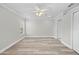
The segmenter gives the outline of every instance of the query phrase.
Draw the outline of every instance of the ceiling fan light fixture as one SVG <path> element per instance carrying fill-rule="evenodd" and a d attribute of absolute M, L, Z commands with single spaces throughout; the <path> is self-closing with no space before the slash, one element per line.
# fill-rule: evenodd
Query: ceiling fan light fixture
<path fill-rule="evenodd" d="M 39 16 L 42 16 L 43 14 L 44 13 L 39 13 Z"/>
<path fill-rule="evenodd" d="M 42 16 L 46 13 L 44 12 L 48 10 L 46 9 L 42 9 L 38 7 L 35 8 L 36 10 L 32 12 L 35 12 L 35 15 L 38 16 Z"/>
<path fill-rule="evenodd" d="M 34 15 L 39 16 L 41 16 L 45 13 L 41 12 L 38 12 Z"/>

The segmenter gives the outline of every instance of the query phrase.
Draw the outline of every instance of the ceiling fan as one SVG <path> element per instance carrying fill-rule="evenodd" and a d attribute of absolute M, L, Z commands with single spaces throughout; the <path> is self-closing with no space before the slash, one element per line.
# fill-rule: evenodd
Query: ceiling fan
<path fill-rule="evenodd" d="M 34 11 L 36 16 L 41 16 L 45 15 L 45 12 L 49 9 L 43 9 L 39 7 L 35 7 L 35 11 L 34 9 L 33 13 Z"/>

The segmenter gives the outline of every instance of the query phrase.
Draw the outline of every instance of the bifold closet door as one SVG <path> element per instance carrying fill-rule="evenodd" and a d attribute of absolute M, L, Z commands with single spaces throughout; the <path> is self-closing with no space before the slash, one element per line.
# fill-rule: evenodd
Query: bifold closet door
<path fill-rule="evenodd" d="M 76 12 L 72 15 L 74 15 L 73 22 L 73 49 L 78 52 L 79 52 L 79 12 Z"/>

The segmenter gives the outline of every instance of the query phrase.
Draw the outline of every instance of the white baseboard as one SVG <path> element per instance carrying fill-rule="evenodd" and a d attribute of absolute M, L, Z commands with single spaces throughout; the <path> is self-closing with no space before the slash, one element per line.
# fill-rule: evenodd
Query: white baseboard
<path fill-rule="evenodd" d="M 27 38 L 52 38 L 57 39 L 56 36 L 24 36 Z"/>
<path fill-rule="evenodd" d="M 8 46 L 1 50 L 0 49 L 0 53 L 2 53 L 14 45 L 23 39 L 25 36 L 23 37 L 17 39 L 19 40 L 17 40 Z"/>
<path fill-rule="evenodd" d="M 79 53 L 79 50 L 75 49 L 72 50 L 77 51 L 75 52 Z"/>
<path fill-rule="evenodd" d="M 63 41 L 64 40 L 59 39 L 61 43 L 68 47 L 68 48 L 72 49 L 72 46 L 69 45 Z"/>

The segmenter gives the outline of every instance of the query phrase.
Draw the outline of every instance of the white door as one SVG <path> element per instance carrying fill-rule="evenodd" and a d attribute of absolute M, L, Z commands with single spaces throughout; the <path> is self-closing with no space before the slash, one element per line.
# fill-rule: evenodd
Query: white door
<path fill-rule="evenodd" d="M 79 52 L 79 12 L 75 12 L 77 13 L 74 13 L 73 26 L 73 49 L 78 52 Z"/>

